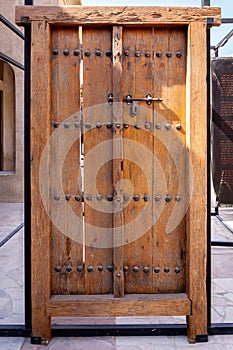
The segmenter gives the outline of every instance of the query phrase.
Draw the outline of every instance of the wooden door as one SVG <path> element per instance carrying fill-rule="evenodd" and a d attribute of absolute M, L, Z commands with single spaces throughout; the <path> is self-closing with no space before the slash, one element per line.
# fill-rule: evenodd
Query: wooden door
<path fill-rule="evenodd" d="M 100 22 L 100 8 L 93 12 L 88 8 L 72 7 L 62 14 L 60 8 L 46 9 L 46 21 L 41 8 L 27 10 L 32 20 L 32 75 L 31 142 L 32 176 L 32 275 L 33 335 L 45 340 L 51 337 L 51 316 L 129 316 L 188 315 L 188 333 L 190 342 L 195 342 L 198 336 L 207 333 L 206 310 L 206 237 L 205 233 L 206 211 L 206 127 L 203 119 L 206 113 L 206 68 L 199 56 L 206 57 L 206 18 L 212 15 L 218 25 L 219 21 L 219 9 L 200 9 L 194 14 L 192 9 L 172 8 L 173 16 L 167 15 L 167 8 L 151 8 L 147 15 L 144 8 L 119 9 L 116 13 L 106 8 L 102 9 Z M 19 23 L 25 10 L 19 7 L 17 14 Z M 144 26 L 140 25 L 144 17 Z M 124 13 L 120 20 L 119 13 Z"/>

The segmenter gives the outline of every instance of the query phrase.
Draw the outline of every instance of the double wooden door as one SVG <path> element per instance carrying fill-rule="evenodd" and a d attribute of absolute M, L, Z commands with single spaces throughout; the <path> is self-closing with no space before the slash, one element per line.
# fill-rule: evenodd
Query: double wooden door
<path fill-rule="evenodd" d="M 220 24 L 220 11 L 216 8 L 193 9 L 152 7 L 148 8 L 94 8 L 78 7 L 19 7 L 16 11 L 16 21 L 23 26 L 27 20 L 31 25 L 31 137 L 32 299 L 32 336 L 45 341 L 51 338 L 51 318 L 57 316 L 150 316 L 187 315 L 189 342 L 206 338 L 207 329 L 206 280 L 206 66 L 206 19 L 212 16 L 214 25 Z"/>

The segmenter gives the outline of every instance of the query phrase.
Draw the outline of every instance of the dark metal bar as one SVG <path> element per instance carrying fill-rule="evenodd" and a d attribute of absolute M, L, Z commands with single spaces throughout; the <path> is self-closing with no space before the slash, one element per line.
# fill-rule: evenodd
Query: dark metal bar
<path fill-rule="evenodd" d="M 12 31 L 16 34 L 22 39 L 24 40 L 24 34 L 14 25 L 6 18 L 1 14 L 0 15 L 0 22 L 1 22 L 5 25 Z"/>
<path fill-rule="evenodd" d="M 33 5 L 33 2 L 35 1 L 31 0 L 25 0 L 25 5 Z"/>
<path fill-rule="evenodd" d="M 232 229 L 229 228 L 224 222 L 224 221 L 221 216 L 217 214 L 216 217 L 222 224 L 223 225 L 225 225 L 223 226 L 229 230 L 227 231 L 231 231 L 229 232 L 233 233 Z"/>
<path fill-rule="evenodd" d="M 31 333 L 31 329 L 28 329 L 23 326 L 17 325 L 0 325 L 0 337 L 30 337 Z"/>
<path fill-rule="evenodd" d="M 210 0 L 202 0 L 202 7 L 206 6 L 210 6 Z"/>
<path fill-rule="evenodd" d="M 208 331 L 209 335 L 224 335 L 233 334 L 233 323 L 214 323 L 210 325 L 212 326 L 210 327 L 209 327 Z"/>
<path fill-rule="evenodd" d="M 233 35 L 233 29 L 225 36 L 224 37 L 215 47 L 214 50 L 218 50 L 225 45 L 228 41 Z"/>
<path fill-rule="evenodd" d="M 225 241 L 212 241 L 211 244 L 211 246 L 228 247 L 233 247 L 233 242 Z"/>
<path fill-rule="evenodd" d="M 224 24 L 229 24 L 233 23 L 233 18 L 222 18 L 221 22 Z"/>
<path fill-rule="evenodd" d="M 29 25 L 25 25 L 25 35 L 24 58 L 25 69 L 24 84 L 24 150 L 24 209 L 25 231 L 24 247 L 25 253 L 24 252 L 25 270 L 25 325 L 28 330 L 32 327 L 31 316 L 31 198 L 30 193 L 31 189 L 30 184 L 30 68 L 31 46 L 31 28 Z M 30 1 L 25 0 L 25 6 Z"/>
<path fill-rule="evenodd" d="M 211 185 L 210 181 L 211 177 L 211 166 L 210 168 L 211 160 L 211 137 L 210 133 L 211 127 L 210 125 L 211 121 L 211 107 L 210 100 L 211 96 L 210 91 L 210 80 L 211 76 L 210 65 L 210 26 L 207 26 L 207 84 L 207 121 L 206 119 L 207 127 L 207 275 L 206 279 L 207 289 L 207 326 L 210 326 L 211 322 Z"/>
<path fill-rule="evenodd" d="M 21 224 L 3 239 L 0 243 L 0 247 L 1 247 L 6 243 L 18 232 L 23 228 L 24 224 L 24 222 L 21 223 Z"/>
<path fill-rule="evenodd" d="M 159 324 L 153 325 L 143 325 L 85 325 L 77 326 L 57 325 L 52 327 L 52 337 L 81 337 L 104 336 L 168 336 L 187 335 L 187 325 L 175 325 L 171 324 L 163 325 Z"/>
<path fill-rule="evenodd" d="M 0 58 L 9 63 L 23 70 L 24 70 L 24 66 L 22 64 L 15 60 L 5 54 L 1 52 L 0 53 Z"/>

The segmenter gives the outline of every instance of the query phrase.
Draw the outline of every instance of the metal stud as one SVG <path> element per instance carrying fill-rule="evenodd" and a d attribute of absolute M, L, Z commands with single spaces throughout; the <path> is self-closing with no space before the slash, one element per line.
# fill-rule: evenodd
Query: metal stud
<path fill-rule="evenodd" d="M 129 128 L 129 124 L 128 123 L 124 123 L 124 128 L 127 129 Z"/>
<path fill-rule="evenodd" d="M 140 51 L 138 50 L 136 50 L 135 53 L 135 57 L 140 57 L 141 55 Z"/>
<path fill-rule="evenodd" d="M 164 272 L 167 273 L 170 271 L 169 267 L 164 267 Z"/>
<path fill-rule="evenodd" d="M 182 52 L 181 51 L 177 51 L 176 53 L 176 57 L 179 58 L 183 57 L 182 56 Z"/>
<path fill-rule="evenodd" d="M 106 54 L 107 57 L 111 57 L 112 55 L 112 51 L 110 50 L 106 50 L 105 54 Z"/>
<path fill-rule="evenodd" d="M 111 105 L 113 102 L 113 94 L 111 93 L 109 94 L 108 95 L 108 103 Z"/>
<path fill-rule="evenodd" d="M 134 195 L 133 196 L 134 201 L 139 201 L 140 200 L 140 196 L 136 194 Z"/>
<path fill-rule="evenodd" d="M 128 50 L 127 48 L 124 52 L 125 57 L 126 56 L 129 56 L 130 52 L 129 48 Z"/>
<path fill-rule="evenodd" d="M 71 198 L 71 195 L 69 194 L 65 194 L 65 198 L 68 202 Z"/>
<path fill-rule="evenodd" d="M 160 201 L 161 197 L 160 195 L 155 195 L 155 201 Z"/>
<path fill-rule="evenodd" d="M 74 198 L 76 201 L 80 201 L 81 199 L 80 195 L 74 195 Z"/>
<path fill-rule="evenodd" d="M 59 122 L 55 121 L 53 123 L 54 128 L 58 128 L 60 124 Z"/>
<path fill-rule="evenodd" d="M 88 130 L 89 129 L 91 128 L 91 123 L 86 123 L 85 126 Z"/>
<path fill-rule="evenodd" d="M 149 58 L 151 55 L 150 51 L 146 51 L 145 53 L 145 57 Z"/>
<path fill-rule="evenodd" d="M 128 201 L 130 197 L 128 194 L 123 194 L 123 197 L 124 201 Z"/>
<path fill-rule="evenodd" d="M 147 266 L 143 267 L 143 271 L 144 273 L 148 273 L 150 269 L 148 268 L 150 267 Z"/>
<path fill-rule="evenodd" d="M 75 56 L 79 56 L 80 52 L 80 50 L 76 49 L 74 49 L 74 52 L 73 52 Z"/>
<path fill-rule="evenodd" d="M 113 201 L 113 196 L 111 195 L 107 195 L 107 200 L 109 201 Z"/>
<path fill-rule="evenodd" d="M 135 129 L 140 129 L 140 124 L 136 122 L 134 125 Z"/>
<path fill-rule="evenodd" d="M 112 128 L 112 123 L 110 122 L 108 122 L 107 121 L 106 126 L 108 129 Z"/>
<path fill-rule="evenodd" d="M 100 122 L 96 122 L 96 128 L 99 129 L 103 126 L 102 125 Z"/>
<path fill-rule="evenodd" d="M 84 53 L 85 56 L 88 57 L 90 56 L 90 50 L 86 50 Z"/>
<path fill-rule="evenodd" d="M 182 199 L 182 197 L 178 195 L 175 197 L 175 201 L 180 202 Z"/>
<path fill-rule="evenodd" d="M 151 123 L 150 122 L 146 122 L 145 125 L 145 129 L 151 129 Z"/>
<path fill-rule="evenodd" d="M 149 194 L 145 194 L 144 197 L 144 201 L 147 202 L 150 200 L 150 195 Z"/>
<path fill-rule="evenodd" d="M 69 55 L 69 49 L 64 49 L 63 52 L 64 55 L 67 56 Z"/>
<path fill-rule="evenodd" d="M 66 272 L 68 272 L 68 273 L 72 271 L 72 267 L 73 266 L 70 265 L 66 266 Z"/>
<path fill-rule="evenodd" d="M 89 201 L 93 200 L 92 199 L 92 195 L 91 194 L 87 194 L 86 196 L 86 200 Z"/>
<path fill-rule="evenodd" d="M 83 266 L 82 265 L 78 265 L 77 267 L 77 271 L 80 272 L 84 271 L 83 270 Z"/>
<path fill-rule="evenodd" d="M 116 128 L 120 129 L 121 128 L 121 124 L 120 123 L 116 123 Z"/>
<path fill-rule="evenodd" d="M 55 268 L 55 272 L 61 272 L 62 271 L 62 267 L 60 266 L 56 266 Z"/>
<path fill-rule="evenodd" d="M 168 195 L 166 195 L 165 200 L 166 202 L 170 202 L 171 201 L 171 197 Z"/>
<path fill-rule="evenodd" d="M 78 129 L 79 127 L 80 129 L 80 122 L 75 122 L 74 124 L 74 128 Z"/>
<path fill-rule="evenodd" d="M 97 193 L 96 198 L 98 201 L 102 200 L 102 195 L 100 194 L 98 194 Z"/>
<path fill-rule="evenodd" d="M 155 126 L 156 129 L 159 130 L 161 129 L 161 124 L 160 123 L 156 123 Z"/>
<path fill-rule="evenodd" d="M 172 57 L 172 52 L 171 51 L 167 51 L 166 55 L 168 58 Z"/>
<path fill-rule="evenodd" d="M 135 273 L 139 271 L 139 267 L 135 266 L 132 268 L 133 272 L 135 272 Z"/>
<path fill-rule="evenodd" d="M 122 197 L 118 196 L 115 198 L 116 202 L 119 202 L 117 203 L 121 202 L 121 198 Z"/>
<path fill-rule="evenodd" d="M 165 128 L 168 130 L 172 129 L 171 128 L 171 123 L 165 123 Z"/>
<path fill-rule="evenodd" d="M 53 49 L 52 53 L 53 51 L 53 55 L 58 55 L 59 54 L 59 50 L 57 49 Z"/>
<path fill-rule="evenodd" d="M 87 270 L 88 272 L 92 272 L 93 271 L 93 267 L 89 265 L 88 267 L 87 265 Z"/>
<path fill-rule="evenodd" d="M 176 123 L 178 124 L 175 124 L 175 128 L 178 130 L 181 130 L 182 128 L 181 124 L 180 123 Z"/>
<path fill-rule="evenodd" d="M 101 265 L 98 266 L 98 271 L 101 271 L 99 272 L 103 271 L 103 266 Z"/>
<path fill-rule="evenodd" d="M 174 270 L 175 273 L 179 273 L 181 271 L 180 268 L 181 267 L 176 266 L 174 269 Z"/>
<path fill-rule="evenodd" d="M 96 57 L 97 56 L 101 56 L 101 52 L 102 53 L 100 49 L 96 49 L 95 52 Z"/>
<path fill-rule="evenodd" d="M 55 196 L 54 194 L 54 200 L 58 201 L 60 199 L 60 195 L 56 194 Z"/>
<path fill-rule="evenodd" d="M 118 273 L 115 275 L 119 278 L 121 278 L 121 274 L 119 273 Z"/>
<path fill-rule="evenodd" d="M 113 266 L 112 265 L 108 265 L 110 266 L 107 266 L 107 270 L 110 272 L 114 271 L 113 270 Z"/>
<path fill-rule="evenodd" d="M 160 271 L 160 267 L 154 267 L 154 271 L 155 273 L 159 273 Z"/>
<path fill-rule="evenodd" d="M 66 128 L 66 129 L 70 127 L 70 123 L 69 122 L 65 122 L 64 124 L 64 128 Z"/>
<path fill-rule="evenodd" d="M 161 50 L 157 50 L 159 51 L 156 51 L 156 57 L 162 57 L 162 53 L 163 54 Z"/>
<path fill-rule="evenodd" d="M 129 267 L 125 265 L 123 268 L 123 271 L 126 272 L 129 270 Z"/>

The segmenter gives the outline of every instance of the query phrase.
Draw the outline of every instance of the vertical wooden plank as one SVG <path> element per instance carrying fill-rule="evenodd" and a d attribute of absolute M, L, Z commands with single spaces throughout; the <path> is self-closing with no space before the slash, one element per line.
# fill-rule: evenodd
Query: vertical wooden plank
<path fill-rule="evenodd" d="M 158 167 L 154 169 L 154 190 L 155 196 L 160 196 L 160 200 L 154 202 L 154 213 L 162 213 L 154 227 L 155 240 L 154 241 L 154 279 L 153 288 L 154 292 L 170 293 L 171 292 L 183 292 L 185 289 L 185 243 L 186 239 L 185 228 L 185 203 L 186 199 L 185 192 L 185 121 L 186 45 L 186 40 L 185 29 L 168 28 L 164 29 L 155 27 L 154 38 L 155 66 L 155 85 L 154 87 L 156 95 L 163 97 L 163 104 L 154 104 L 154 110 L 155 114 L 154 119 L 155 127 L 154 136 L 154 154 L 163 170 L 164 182 Z M 176 125 L 180 125 L 181 129 L 176 129 Z M 178 202 L 176 198 L 183 198 Z"/>
<path fill-rule="evenodd" d="M 122 123 L 122 112 L 123 114 L 122 102 L 123 98 L 122 93 L 122 33 L 122 27 L 113 26 L 113 40 L 112 44 L 113 52 L 113 96 L 114 100 L 113 107 L 113 121 L 114 125 L 113 134 L 113 186 L 115 198 L 114 205 L 113 227 L 114 243 L 114 265 L 115 269 L 114 274 L 114 297 L 124 297 L 124 284 L 123 261 L 123 209 L 123 185 L 122 181 L 123 177 L 123 173 L 122 164 L 123 160 Z M 116 127 L 119 123 L 120 128 Z"/>
<path fill-rule="evenodd" d="M 124 216 L 124 237 L 126 244 L 124 249 L 125 293 L 152 293 L 152 287 L 152 211 L 153 191 L 152 184 L 153 178 L 152 174 L 153 162 L 153 139 L 151 129 L 153 127 L 152 114 L 152 105 L 149 106 L 144 102 L 138 102 L 138 109 L 134 116 L 131 110 L 132 106 L 128 106 L 124 103 L 123 123 L 130 125 L 123 130 L 124 146 L 123 174 L 124 182 L 124 195 L 131 197 L 125 201 Z M 153 63 L 152 40 L 152 28 L 125 28 L 123 34 L 123 95 L 124 99 L 128 94 L 135 98 L 145 98 L 147 94 L 153 95 Z M 149 125 L 149 129 L 146 129 L 145 125 Z"/>
<path fill-rule="evenodd" d="M 71 27 L 67 28 L 57 28 L 52 30 L 52 111 L 53 131 L 57 133 L 56 141 L 53 145 L 51 156 L 51 171 L 52 191 L 53 211 L 52 215 L 57 215 L 58 211 L 62 212 L 60 219 L 61 226 L 65 229 L 61 233 L 58 227 L 52 225 L 52 290 L 53 294 L 71 294 L 76 293 L 80 294 L 84 293 L 84 281 L 83 258 L 82 232 L 77 232 L 77 235 L 72 234 L 75 230 L 73 226 L 73 222 L 70 217 L 71 213 L 75 213 L 77 220 L 82 221 L 82 206 L 81 201 L 76 201 L 74 196 L 78 195 L 81 196 L 80 165 L 80 134 L 81 130 L 80 123 L 80 56 L 79 27 Z M 67 140 L 75 135 L 77 135 L 76 140 L 73 144 L 70 149 L 65 150 L 66 156 L 63 163 L 61 160 L 61 155 L 67 144 Z M 58 192 L 60 179 L 58 178 L 57 167 L 62 167 L 62 185 L 64 194 Z M 56 195 L 60 196 L 59 200 L 56 199 Z M 80 231 L 80 224 L 76 229 Z M 54 126 L 58 123 L 58 127 Z"/>
<path fill-rule="evenodd" d="M 50 29 L 47 23 L 42 21 L 33 21 L 32 26 L 31 61 L 31 197 L 32 201 L 31 208 L 31 212 L 32 218 L 31 223 L 31 248 L 32 280 L 31 282 L 32 292 L 31 296 L 32 300 L 32 336 L 38 336 L 45 341 L 51 339 L 51 324 L 50 319 L 47 315 L 46 306 L 50 298 L 51 289 L 50 272 L 50 233 L 51 229 L 50 220 L 45 211 L 40 194 L 40 185 L 39 187 L 40 177 L 39 169 L 42 153 L 51 133 L 50 110 L 51 98 L 50 91 L 51 87 L 50 58 Z"/>
<path fill-rule="evenodd" d="M 207 193 L 206 195 L 207 171 L 206 167 L 207 161 L 207 123 L 206 119 L 207 115 L 207 92 L 206 79 L 207 75 L 206 60 L 206 23 L 190 23 L 188 30 L 188 51 L 187 94 L 187 146 L 190 154 L 192 165 L 192 175 L 190 169 L 188 174 L 187 183 L 189 187 L 192 180 L 193 192 L 187 217 L 187 291 L 192 303 L 192 316 L 188 316 L 188 336 L 191 343 L 195 342 L 197 335 L 207 334 L 207 314 L 206 291 L 206 265 L 207 243 L 206 224 L 207 212 Z"/>
<path fill-rule="evenodd" d="M 84 167 L 84 193 L 85 243 L 85 260 L 86 274 L 85 281 L 87 294 L 100 294 L 111 293 L 113 289 L 112 283 L 113 267 L 113 219 L 112 210 L 113 198 L 112 155 L 112 125 L 107 123 L 112 123 L 112 106 L 108 102 L 108 95 L 112 93 L 112 33 L 111 28 L 103 28 L 99 29 L 84 27 L 82 36 L 83 48 L 83 133 L 85 160 Z"/>

